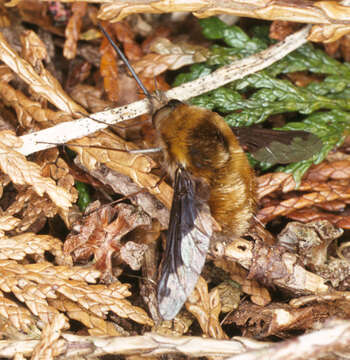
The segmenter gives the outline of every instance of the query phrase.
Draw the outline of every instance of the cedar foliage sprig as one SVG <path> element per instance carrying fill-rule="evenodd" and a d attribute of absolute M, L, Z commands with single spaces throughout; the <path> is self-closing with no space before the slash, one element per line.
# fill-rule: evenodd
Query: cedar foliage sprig
<path fill-rule="evenodd" d="M 320 153 L 307 160 L 285 166 L 278 167 L 277 170 L 292 173 L 298 184 L 310 165 L 321 163 L 333 148 L 342 144 L 350 123 L 350 63 L 341 63 L 330 57 L 326 53 L 310 44 L 306 44 L 265 70 L 251 75 L 208 93 L 192 99 L 190 103 L 222 113 L 228 123 L 233 126 L 248 126 L 266 121 L 271 115 L 295 112 L 295 121 L 285 125 L 281 130 L 303 130 L 311 132 L 320 137 L 323 143 L 323 147 Z M 253 36 L 249 37 L 242 29 L 235 25 L 229 26 L 216 18 L 200 20 L 204 36 L 209 39 L 218 42 L 211 47 L 211 54 L 208 60 L 204 63 L 193 65 L 188 73 L 179 74 L 175 80 L 175 85 L 190 81 L 214 71 L 218 67 L 262 50 L 271 43 L 265 26 L 252 30 Z M 322 82 L 312 82 L 305 87 L 298 87 L 281 75 L 297 71 L 307 71 L 324 77 Z M 264 169 L 269 168 L 269 164 L 259 164 Z"/>

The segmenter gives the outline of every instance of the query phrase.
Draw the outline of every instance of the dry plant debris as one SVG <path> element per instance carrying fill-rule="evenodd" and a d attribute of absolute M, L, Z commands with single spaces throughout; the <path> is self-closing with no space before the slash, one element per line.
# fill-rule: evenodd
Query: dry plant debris
<path fill-rule="evenodd" d="M 49 1 L 13 0 L 0 3 L 0 130 L 0 358 L 39 359 L 101 358 L 105 355 L 133 358 L 144 356 L 155 359 L 167 354 L 185 357 L 219 357 L 237 359 L 277 359 L 342 358 L 349 353 L 350 247 L 347 238 L 350 225 L 349 91 L 350 86 L 348 6 L 341 2 L 300 0 L 291 4 L 277 0 L 241 2 L 176 1 Z M 157 290 L 158 273 L 173 194 L 170 180 L 163 177 L 161 157 L 126 152 L 155 145 L 147 100 L 140 95 L 136 84 L 97 27 L 99 20 L 120 45 L 149 90 L 162 90 L 182 100 L 195 96 L 191 103 L 217 111 L 233 126 L 267 123 L 267 127 L 281 127 L 288 130 L 306 130 L 319 136 L 323 143 L 321 151 L 308 160 L 278 168 L 264 163 L 257 164 L 258 208 L 255 222 L 245 237 L 221 244 L 208 255 L 205 267 L 195 289 L 173 321 L 161 321 L 157 308 Z M 69 135 L 69 140 L 38 153 L 22 149 L 22 139 L 52 140 L 35 136 L 49 130 Z M 273 21 L 269 27 L 248 19 L 235 21 L 233 17 L 222 17 L 227 23 L 209 15 L 236 15 Z M 141 116 L 107 130 L 102 122 L 119 116 L 123 119 Z M 241 60 L 239 67 L 227 74 L 219 67 Z M 86 129 L 71 135 L 70 124 L 80 122 Z M 88 122 L 76 119 L 87 114 L 92 113 Z M 191 11 L 199 20 L 189 14 L 171 14 L 180 11 Z M 306 40 L 322 42 L 317 49 Z M 311 30 L 302 27 L 301 23 L 313 24 Z M 214 82 L 225 77 L 222 88 Z M 283 41 L 273 47 L 271 38 Z M 31 144 L 34 150 L 44 144 Z"/>

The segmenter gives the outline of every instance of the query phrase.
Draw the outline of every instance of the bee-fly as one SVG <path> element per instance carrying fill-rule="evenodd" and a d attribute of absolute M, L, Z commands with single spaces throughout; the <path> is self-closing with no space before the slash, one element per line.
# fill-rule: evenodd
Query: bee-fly
<path fill-rule="evenodd" d="M 247 231 L 255 210 L 255 178 L 254 173 L 242 148 L 233 131 L 220 115 L 209 110 L 187 104 L 177 100 L 171 100 L 157 111 L 153 111 L 153 97 L 145 88 L 121 50 L 114 44 L 106 32 L 102 29 L 105 35 L 125 63 L 150 102 L 152 110 L 152 119 L 157 135 L 157 142 L 164 155 L 164 167 L 173 180 L 174 186 L 174 195 L 171 208 L 169 225 L 167 234 L 165 254 L 162 263 L 158 286 L 158 305 L 160 314 L 163 319 L 169 320 L 175 317 L 194 288 L 204 265 L 210 241 L 215 232 L 220 232 L 222 236 L 232 239 L 239 237 Z M 296 137 L 314 144 L 320 141 L 316 136 L 302 131 L 292 132 L 279 131 L 277 137 L 281 143 L 289 144 Z M 239 131 L 239 137 L 257 153 L 262 141 L 254 140 L 254 129 L 246 128 Z M 261 130 L 266 135 L 269 130 Z M 314 146 L 314 152 L 320 147 Z M 272 138 L 276 139 L 276 133 Z M 291 161 L 297 161 L 294 157 Z"/>

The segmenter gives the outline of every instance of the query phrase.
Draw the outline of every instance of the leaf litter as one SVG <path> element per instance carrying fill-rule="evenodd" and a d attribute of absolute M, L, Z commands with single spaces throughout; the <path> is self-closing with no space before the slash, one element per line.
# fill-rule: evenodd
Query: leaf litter
<path fill-rule="evenodd" d="M 16 151 L 20 144 L 19 136 L 113 106 L 127 104 L 142 97 L 120 61 L 96 27 L 97 19 L 104 20 L 104 26 L 120 43 L 142 79 L 151 90 L 155 88 L 153 78 L 157 77 L 157 89 L 166 90 L 174 78 L 176 84 L 192 80 L 238 58 L 263 50 L 271 43 L 271 38 L 282 39 L 296 28 L 292 23 L 273 22 L 269 30 L 264 24 L 258 28 L 242 23 L 242 28 L 214 18 L 198 21 L 191 17 L 137 14 L 113 24 L 107 21 L 139 10 L 115 3 L 97 7 L 87 2 L 67 4 L 24 1 L 11 1 L 13 8 L 1 6 L 2 21 L 11 31 L 11 38 L 0 34 L 0 56 L 5 66 L 0 69 L 0 94 L 3 104 L 1 108 L 11 114 L 15 132 L 1 131 L 1 149 L 0 273 L 0 326 L 2 339 L 11 343 L 21 340 L 36 341 L 32 350 L 23 350 L 23 355 L 37 359 L 67 356 L 73 343 L 84 348 L 84 341 L 95 341 L 89 336 L 132 337 L 140 343 L 131 344 L 126 355 L 143 353 L 151 343 L 152 336 L 165 336 L 163 350 L 156 346 L 158 356 L 172 344 L 171 334 L 188 341 L 186 335 L 223 340 L 222 346 L 235 346 L 235 335 L 241 335 L 242 348 L 225 354 L 231 356 L 247 351 L 254 357 L 254 349 L 263 346 L 270 350 L 272 341 L 285 345 L 283 341 L 324 326 L 324 331 L 337 331 L 343 324 L 326 322 L 335 318 L 347 320 L 349 316 L 349 268 L 347 232 L 350 226 L 349 199 L 349 161 L 347 148 L 349 68 L 348 36 L 324 46 L 325 52 L 309 43 L 267 69 L 192 100 L 194 104 L 217 110 L 233 125 L 243 125 L 266 122 L 268 126 L 311 131 L 324 141 L 321 153 L 309 160 L 278 168 L 257 163 L 259 209 L 255 217 L 266 229 L 251 228 L 246 237 L 224 247 L 222 257 L 211 253 L 194 292 L 187 300 L 185 307 L 173 321 L 161 321 L 157 313 L 156 300 L 157 273 L 161 256 L 159 234 L 167 228 L 173 188 L 162 177 L 159 158 L 116 151 L 111 149 L 133 149 L 149 146 L 153 136 L 149 118 L 144 116 L 130 124 L 80 139 L 60 150 L 46 150 L 27 159 Z M 200 352 L 194 345 L 187 350 L 178 347 L 176 351 L 187 356 L 225 356 L 210 342 L 206 342 L 207 352 Z M 331 24 L 334 37 L 326 37 L 324 28 L 313 27 L 312 38 L 324 41 L 334 40 L 347 26 Z M 25 29 L 28 23 L 35 28 L 21 33 L 22 51 L 18 53 L 19 36 L 11 29 L 15 9 L 19 22 Z M 48 43 L 64 54 L 63 59 L 49 54 Z M 335 340 L 331 345 L 332 350 L 343 354 L 344 350 Z M 88 206 L 84 212 L 75 205 L 78 198 Z M 119 354 L 117 346 L 100 353 Z M 303 348 L 299 345 L 300 358 L 308 358 Z M 73 341 L 68 338 L 71 333 L 80 336 Z M 336 11 L 335 5 L 327 8 L 329 14 Z M 77 165 L 86 176 L 78 175 Z M 320 353 L 327 354 L 330 349 L 321 349 Z M 44 35 L 52 40 L 43 42 Z"/>

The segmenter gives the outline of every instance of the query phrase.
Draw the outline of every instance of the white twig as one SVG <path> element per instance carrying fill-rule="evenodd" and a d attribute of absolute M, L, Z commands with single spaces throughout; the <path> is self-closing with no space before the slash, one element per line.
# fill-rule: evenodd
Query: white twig
<path fill-rule="evenodd" d="M 66 346 L 64 353 L 60 354 L 59 359 L 93 358 L 105 355 L 132 355 L 141 354 L 149 356 L 159 356 L 165 354 L 180 354 L 191 357 L 210 356 L 231 356 L 250 351 L 261 349 L 272 344 L 266 342 L 258 341 L 244 337 L 235 337 L 230 340 L 219 340 L 206 338 L 185 336 L 176 337 L 174 336 L 165 336 L 154 333 L 146 333 L 141 336 L 115 337 L 111 336 L 100 337 L 96 336 L 79 336 L 62 332 L 61 340 L 63 338 Z M 18 341 L 14 340 L 4 340 L 0 342 L 0 356 L 8 358 L 12 357 L 19 352 L 26 356 L 30 356 L 34 348 L 38 344 L 39 340 Z"/>
<path fill-rule="evenodd" d="M 307 42 L 307 37 L 311 26 L 307 26 L 296 33 L 289 36 L 284 40 L 259 53 L 235 62 L 227 66 L 225 66 L 206 76 L 167 91 L 164 95 L 169 99 L 177 99 L 183 101 L 215 89 L 250 74 L 254 73 L 267 67 L 286 56 L 288 54 Z M 73 121 L 61 123 L 53 127 L 30 134 L 22 136 L 23 147 L 15 149 L 25 155 L 53 147 L 57 144 L 63 144 L 75 139 L 86 136 L 107 127 L 108 126 L 98 121 L 102 121 L 109 124 L 113 124 L 145 114 L 149 111 L 149 101 L 145 99 L 117 108 L 93 114 L 92 116 L 96 121 L 89 118 L 83 118 Z M 54 144 L 45 144 L 39 142 L 46 142 Z"/>
<path fill-rule="evenodd" d="M 341 359 L 348 354 L 350 343 L 350 321 L 344 320 L 334 320 L 326 323 L 320 330 L 311 332 L 307 334 L 273 344 L 268 342 L 258 341 L 245 337 L 234 337 L 229 340 L 219 340 L 207 338 L 184 336 L 177 337 L 173 336 L 164 336 L 154 333 L 146 333 L 141 336 L 118 337 L 108 336 L 103 337 L 91 336 L 80 336 L 62 332 L 61 337 L 65 342 L 64 352 L 60 353 L 58 359 L 94 358 L 106 355 L 129 355 L 160 356 L 166 354 L 178 354 L 189 357 L 224 357 L 228 360 L 259 360 L 263 359 L 276 360 L 301 360 L 318 359 L 336 353 Z M 30 356 L 40 340 L 0 340 L 0 358 L 13 358 L 17 353 L 21 353 L 25 356 Z"/>

